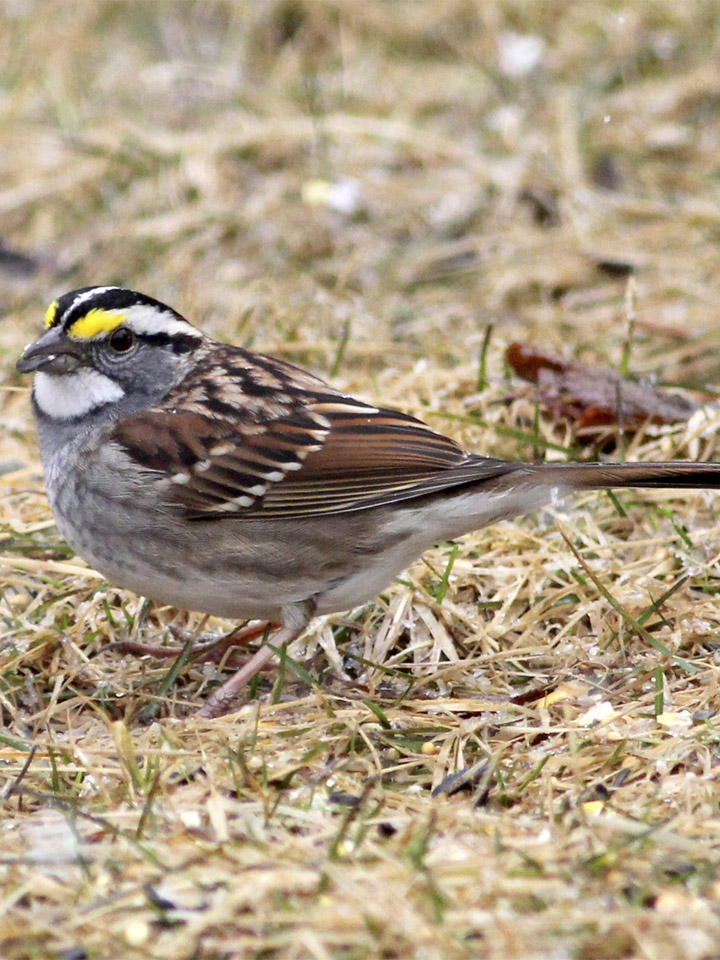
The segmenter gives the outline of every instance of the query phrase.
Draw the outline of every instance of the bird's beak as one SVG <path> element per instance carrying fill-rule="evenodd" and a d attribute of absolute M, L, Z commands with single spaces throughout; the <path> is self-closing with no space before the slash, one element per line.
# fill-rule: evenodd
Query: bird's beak
<path fill-rule="evenodd" d="M 36 341 L 27 347 L 17 362 L 16 368 L 19 373 L 28 373 L 36 371 L 41 371 L 57 375 L 71 373 L 87 363 L 87 359 L 81 345 L 70 340 L 60 326 L 49 330 Z"/>

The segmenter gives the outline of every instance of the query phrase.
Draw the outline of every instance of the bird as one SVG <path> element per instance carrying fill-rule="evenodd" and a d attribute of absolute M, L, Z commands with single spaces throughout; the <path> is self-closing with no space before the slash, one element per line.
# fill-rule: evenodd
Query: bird
<path fill-rule="evenodd" d="M 356 399 L 291 363 L 212 339 L 171 307 L 147 295 L 117 286 L 88 286 L 63 294 L 48 306 L 43 333 L 18 358 L 17 371 L 33 374 L 32 400 L 49 503 L 59 531 L 73 550 L 110 581 L 159 603 L 229 619 L 260 622 L 227 635 L 222 650 L 261 634 L 267 624 L 276 625 L 275 649 L 296 640 L 314 616 L 351 609 L 375 597 L 424 550 L 494 522 L 530 513 L 573 491 L 639 487 L 712 488 L 720 486 L 720 462 L 522 462 L 476 455 L 409 414 Z M 245 663 L 216 689 L 198 711 L 202 718 L 230 713 L 246 684 L 274 655 L 265 642 Z"/>

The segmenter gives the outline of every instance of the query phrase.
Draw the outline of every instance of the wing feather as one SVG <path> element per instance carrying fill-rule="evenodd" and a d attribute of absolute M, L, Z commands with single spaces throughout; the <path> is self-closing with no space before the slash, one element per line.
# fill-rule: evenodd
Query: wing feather
<path fill-rule="evenodd" d="M 218 376 L 218 357 L 213 357 L 155 407 L 117 422 L 111 437 L 163 491 L 164 503 L 189 519 L 219 517 L 261 518 L 331 514 L 360 510 L 422 496 L 506 472 L 505 463 L 468 455 L 452 440 L 438 434 L 416 418 L 400 412 L 375 407 L 339 393 L 289 365 L 262 356 L 260 363 L 248 352 L 226 346 L 224 366 Z M 214 376 L 214 390 L 203 393 L 202 377 Z M 226 388 L 216 386 L 225 376 Z M 234 405 L 228 410 L 228 396 Z"/>

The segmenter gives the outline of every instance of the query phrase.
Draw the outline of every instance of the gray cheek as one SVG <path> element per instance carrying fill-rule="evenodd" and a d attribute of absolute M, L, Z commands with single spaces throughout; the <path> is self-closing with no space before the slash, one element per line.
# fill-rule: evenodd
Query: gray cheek
<path fill-rule="evenodd" d="M 188 356 L 177 356 L 167 349 L 155 346 L 144 345 L 123 362 L 104 362 L 101 367 L 103 373 L 117 381 L 123 388 L 128 397 L 130 409 L 138 409 L 158 403 L 172 387 L 182 380 L 188 371 L 189 361 Z"/>

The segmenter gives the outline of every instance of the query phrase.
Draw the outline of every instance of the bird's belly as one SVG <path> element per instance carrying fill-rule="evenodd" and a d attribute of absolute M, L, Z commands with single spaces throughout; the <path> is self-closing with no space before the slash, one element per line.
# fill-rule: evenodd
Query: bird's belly
<path fill-rule="evenodd" d="M 262 554 L 262 544 L 249 546 L 237 537 L 231 545 L 224 534 L 215 544 L 211 535 L 184 537 L 174 530 L 147 530 L 109 536 L 101 543 L 85 531 L 63 524 L 60 529 L 73 549 L 110 582 L 146 597 L 157 603 L 234 619 L 255 618 L 273 620 L 279 618 L 283 607 L 297 602 L 312 594 L 316 582 L 294 564 L 275 562 L 268 565 Z"/>
<path fill-rule="evenodd" d="M 76 515 L 53 505 L 59 529 L 71 547 L 110 582 L 160 603 L 232 619 L 279 619 L 284 608 L 312 599 L 319 614 L 344 610 L 374 597 L 418 554 L 416 548 L 393 537 L 395 548 L 377 550 L 377 544 L 367 542 L 374 525 L 368 516 L 360 514 L 342 523 L 225 519 L 214 521 L 163 522 L 157 512 L 145 526 L 128 519 L 137 515 L 128 511 L 84 512 L 83 523 L 75 523 Z"/>
<path fill-rule="evenodd" d="M 152 497 L 144 504 L 142 486 L 111 492 L 96 476 L 85 476 L 71 493 L 63 482 L 55 483 L 52 507 L 59 529 L 71 547 L 109 581 L 160 603 L 233 619 L 280 619 L 283 609 L 311 600 L 318 614 L 346 610 L 377 595 L 435 538 L 412 518 L 412 511 L 367 510 L 338 517 L 255 519 L 232 518 L 190 521 L 164 514 Z"/>

